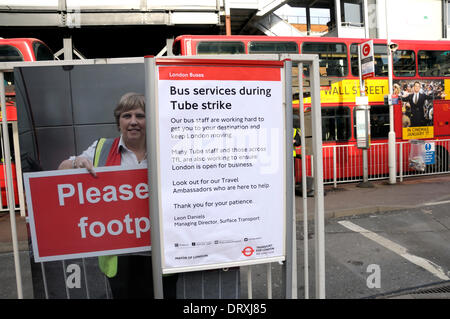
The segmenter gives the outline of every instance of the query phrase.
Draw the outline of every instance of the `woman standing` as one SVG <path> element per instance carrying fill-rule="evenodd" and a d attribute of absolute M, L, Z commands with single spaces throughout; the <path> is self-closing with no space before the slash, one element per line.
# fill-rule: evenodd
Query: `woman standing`
<path fill-rule="evenodd" d="M 145 163 L 147 158 L 146 145 L 145 98 L 142 94 L 134 93 L 128 93 L 123 95 L 114 111 L 115 120 L 121 137 L 113 138 L 102 138 L 96 141 L 79 156 L 72 156 L 60 164 L 58 169 L 86 168 L 92 176 L 96 177 L 95 167 L 104 166 L 134 166 Z M 152 266 L 150 253 L 137 253 L 117 256 L 105 256 L 99 257 L 99 265 L 101 270 L 108 278 L 114 299 L 131 298 L 153 298 Z M 167 276 L 163 278 L 164 290 L 164 298 L 176 298 L 176 284 L 177 276 Z"/>

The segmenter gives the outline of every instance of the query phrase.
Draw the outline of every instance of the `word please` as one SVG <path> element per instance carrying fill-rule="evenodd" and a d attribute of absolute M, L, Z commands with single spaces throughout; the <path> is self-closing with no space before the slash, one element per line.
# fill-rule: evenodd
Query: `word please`
<path fill-rule="evenodd" d="M 121 200 L 127 201 L 133 199 L 135 195 L 138 199 L 145 199 L 149 197 L 148 192 L 148 185 L 145 183 L 139 183 L 133 189 L 133 185 L 125 184 L 121 185 L 117 188 L 112 185 L 108 185 L 100 189 L 96 187 L 89 187 L 85 192 L 82 182 L 76 184 L 76 188 L 73 184 L 57 184 L 59 206 L 65 206 L 65 199 L 76 196 L 78 200 L 79 204 L 85 204 L 85 201 L 94 204 L 99 202 L 102 200 L 105 202 L 111 202 Z"/>

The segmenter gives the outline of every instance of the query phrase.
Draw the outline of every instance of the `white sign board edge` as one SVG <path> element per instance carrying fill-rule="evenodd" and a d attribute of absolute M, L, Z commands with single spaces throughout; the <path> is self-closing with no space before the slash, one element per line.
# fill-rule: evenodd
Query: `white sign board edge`
<path fill-rule="evenodd" d="M 282 240 L 282 254 L 278 256 L 257 258 L 249 260 L 242 260 L 233 262 L 219 263 L 214 263 L 202 265 L 171 267 L 165 267 L 164 234 L 163 224 L 161 221 L 163 220 L 162 197 L 161 190 L 158 193 L 158 214 L 160 222 L 159 226 L 160 236 L 160 241 L 162 273 L 165 274 L 171 274 L 185 272 L 208 270 L 262 264 L 276 262 L 281 262 L 286 260 L 286 198 L 284 195 L 283 206 L 283 233 L 281 234 Z M 156 117 L 155 123 L 156 129 L 156 143 L 157 153 L 160 154 L 161 149 L 160 136 L 161 128 L 159 124 L 159 68 L 157 65 L 156 69 L 154 91 L 156 103 L 155 111 Z M 284 93 L 286 89 L 285 76 L 285 69 L 281 67 L 282 104 L 283 108 L 283 129 L 282 131 L 285 138 L 288 131 L 286 124 L 286 102 Z M 283 151 L 283 161 L 282 165 L 283 177 L 283 186 L 286 185 L 286 161 L 287 153 L 285 143 L 282 143 Z M 155 156 L 156 158 L 158 170 L 157 171 L 157 187 L 161 189 L 161 156 Z M 283 193 L 285 194 L 285 189 Z"/>
<path fill-rule="evenodd" d="M 207 270 L 221 269 L 234 267 L 247 266 L 262 264 L 270 263 L 281 262 L 285 261 L 285 256 L 276 257 L 256 259 L 245 261 L 232 262 L 228 263 L 221 263 L 204 265 L 188 267 L 167 268 L 163 269 L 163 274 L 171 274 L 183 272 L 189 272 Z"/>

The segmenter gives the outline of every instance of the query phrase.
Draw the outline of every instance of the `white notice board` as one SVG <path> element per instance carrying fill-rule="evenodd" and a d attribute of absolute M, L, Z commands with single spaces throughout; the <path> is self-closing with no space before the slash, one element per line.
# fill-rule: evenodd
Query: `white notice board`
<path fill-rule="evenodd" d="M 162 265 L 163 273 L 182 272 L 281 261 L 285 259 L 286 190 L 286 154 L 291 154 L 286 149 L 284 74 L 283 61 L 245 61 L 207 60 L 190 62 L 161 62 L 156 64 L 156 88 L 157 96 L 156 109 L 158 177 Z"/>

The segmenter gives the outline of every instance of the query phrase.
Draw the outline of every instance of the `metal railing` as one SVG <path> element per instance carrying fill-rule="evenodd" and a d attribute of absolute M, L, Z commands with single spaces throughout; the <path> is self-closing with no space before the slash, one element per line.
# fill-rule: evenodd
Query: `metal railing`
<path fill-rule="evenodd" d="M 14 164 L 13 179 L 14 191 L 13 189 L 14 196 L 13 209 L 16 211 L 20 211 L 20 216 L 25 217 L 25 200 L 23 190 L 23 184 L 21 162 L 21 157 L 19 145 L 18 129 L 18 125 L 17 121 L 8 121 L 7 123 L 8 129 L 10 129 L 12 133 L 11 156 L 15 158 Z M 6 181 L 6 168 L 4 155 L 5 153 L 5 143 L 2 131 L 0 130 L 1 164 L 3 171 L 3 179 L 1 182 L 0 211 L 1 212 L 8 212 L 9 210 L 8 191 L 9 193 L 8 185 Z M 3 126 L 2 122 L 0 126 Z"/>
<path fill-rule="evenodd" d="M 356 145 L 324 145 L 323 150 L 324 180 L 324 184 L 332 184 L 336 187 L 337 183 L 345 183 L 362 181 L 363 173 L 362 150 L 357 148 Z M 411 146 L 410 141 L 396 142 L 397 166 L 397 177 L 402 181 L 404 177 L 420 176 L 450 173 L 450 138 L 443 140 L 429 140 L 426 142 L 433 142 L 435 146 L 435 164 L 428 164 L 423 171 L 417 170 L 410 166 L 410 154 Z M 372 143 L 368 152 L 368 164 L 369 180 L 380 180 L 389 178 L 388 159 L 388 142 L 384 143 Z M 307 155 L 308 176 L 312 170 L 310 158 Z M 299 170 L 299 165 L 296 165 L 296 170 Z"/>

